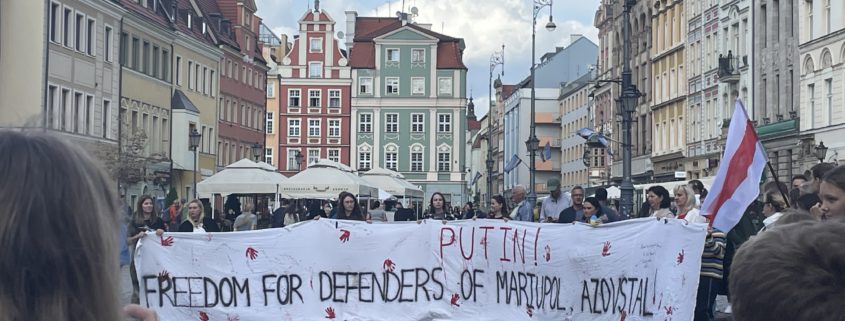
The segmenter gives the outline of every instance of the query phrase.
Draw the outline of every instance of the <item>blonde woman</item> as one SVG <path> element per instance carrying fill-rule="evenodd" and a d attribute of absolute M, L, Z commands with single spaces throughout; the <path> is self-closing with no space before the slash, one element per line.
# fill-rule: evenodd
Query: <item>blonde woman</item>
<path fill-rule="evenodd" d="M 220 232 L 219 226 L 210 218 L 205 217 L 204 212 L 204 207 L 201 201 L 195 199 L 188 203 L 188 218 L 179 226 L 179 232 L 195 232 L 199 233 L 206 232 Z"/>
<path fill-rule="evenodd" d="M 41 131 L 27 132 L 0 130 L 0 193 L 6 201 L 4 208 L 0 213 L 0 312 L 0 320 L 21 320 L 36 321 L 59 320 L 122 320 L 120 305 L 118 253 L 118 200 L 115 192 L 116 186 L 81 148 L 58 137 Z M 127 309 L 132 317 L 154 320 L 156 316 L 149 310 L 133 305 Z"/>
<path fill-rule="evenodd" d="M 674 188 L 674 201 L 677 208 L 677 213 L 676 218 L 680 219 L 684 219 L 689 222 L 698 223 L 707 223 L 707 220 L 704 216 L 700 215 L 699 209 L 696 208 L 696 197 L 693 188 L 689 185 L 680 185 Z"/>

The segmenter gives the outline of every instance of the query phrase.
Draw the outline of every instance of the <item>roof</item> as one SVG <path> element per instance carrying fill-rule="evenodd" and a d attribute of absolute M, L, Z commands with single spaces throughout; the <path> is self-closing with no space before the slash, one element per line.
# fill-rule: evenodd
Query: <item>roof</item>
<path fill-rule="evenodd" d="M 480 130 L 481 126 L 481 123 L 477 120 L 468 120 L 467 123 L 467 129 L 470 130 Z"/>
<path fill-rule="evenodd" d="M 226 33 L 223 33 L 221 21 L 223 18 L 222 12 L 218 5 L 217 0 L 195 0 L 200 10 L 204 12 L 204 16 L 208 16 L 208 23 L 215 34 L 218 41 L 223 44 L 227 45 L 240 52 L 240 47 L 234 38 L 234 33 L 230 31 Z M 215 15 L 220 15 L 219 17 L 215 17 Z"/>
<path fill-rule="evenodd" d="M 197 113 L 199 115 L 200 111 L 180 89 L 176 89 L 171 99 L 171 109 L 182 109 Z"/>
<path fill-rule="evenodd" d="M 437 69 L 468 69 L 463 62 L 462 56 L 465 45 L 463 39 L 444 35 L 422 27 L 413 23 L 404 23 L 398 18 L 374 17 L 358 17 L 355 22 L 355 34 L 350 52 L 351 59 L 350 64 L 353 68 L 366 69 L 375 69 L 375 48 L 374 39 L 402 28 L 407 28 L 429 36 L 438 40 L 437 55 Z"/>

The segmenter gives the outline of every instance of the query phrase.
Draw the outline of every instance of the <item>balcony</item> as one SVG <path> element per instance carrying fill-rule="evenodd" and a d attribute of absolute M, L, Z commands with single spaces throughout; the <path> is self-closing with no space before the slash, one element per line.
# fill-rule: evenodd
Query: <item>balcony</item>
<path fill-rule="evenodd" d="M 726 56 L 721 56 L 717 59 L 719 63 L 718 74 L 720 82 L 727 83 L 738 83 L 740 79 L 738 57 L 733 57 L 730 53 Z"/>

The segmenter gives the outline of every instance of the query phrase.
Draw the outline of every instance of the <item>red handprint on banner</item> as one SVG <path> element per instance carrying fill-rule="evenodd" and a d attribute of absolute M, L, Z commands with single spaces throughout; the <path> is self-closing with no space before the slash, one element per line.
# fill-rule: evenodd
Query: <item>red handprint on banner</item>
<path fill-rule="evenodd" d="M 165 238 L 162 236 L 160 236 L 160 242 L 162 246 L 164 246 L 168 247 L 173 245 L 174 238 L 171 236 Z"/>
<path fill-rule="evenodd" d="M 199 320 L 203 321 L 207 321 L 209 320 L 209 316 L 205 312 L 201 311 L 199 311 Z"/>
<path fill-rule="evenodd" d="M 389 258 L 385 260 L 384 261 L 383 266 L 384 270 L 391 272 L 393 272 L 396 266 L 394 262 L 390 259 Z"/>
<path fill-rule="evenodd" d="M 678 255 L 676 261 L 679 266 L 682 262 L 683 264 L 685 254 L 683 248 L 680 253 Z"/>
<path fill-rule="evenodd" d="M 258 256 L 258 251 L 252 247 L 248 247 L 245 252 L 246 256 L 247 257 L 251 260 L 255 260 Z"/>
<path fill-rule="evenodd" d="M 621 313 L 620 321 L 625 321 L 627 316 L 627 314 L 625 310 L 622 310 Z"/>
<path fill-rule="evenodd" d="M 606 241 L 603 246 L 602 253 L 600 254 L 604 257 L 608 256 L 611 254 L 610 251 L 611 245 L 609 241 Z"/>
<path fill-rule="evenodd" d="M 336 315 L 334 309 L 331 307 L 329 307 L 325 309 L 326 314 L 325 318 L 330 319 L 335 319 L 336 317 Z"/>
<path fill-rule="evenodd" d="M 458 304 L 459 296 L 457 293 L 454 293 L 451 297 L 450 304 L 455 306 L 460 307 L 460 304 Z"/>
<path fill-rule="evenodd" d="M 533 317 L 533 307 L 530 305 L 528 305 L 527 308 L 527 313 L 529 317 Z"/>
<path fill-rule="evenodd" d="M 348 241 L 350 236 L 350 231 L 343 229 L 341 229 L 341 234 L 339 238 L 340 241 L 344 243 Z"/>
<path fill-rule="evenodd" d="M 545 248 L 545 252 L 544 257 L 546 262 L 549 262 L 551 258 L 551 249 L 549 245 L 546 245 Z"/>
<path fill-rule="evenodd" d="M 238 315 L 236 314 L 227 314 L 227 317 L 228 321 L 238 321 L 240 320 Z"/>
<path fill-rule="evenodd" d="M 169 272 L 166 270 L 162 270 L 158 275 L 158 280 L 163 282 L 164 280 L 169 279 Z"/>

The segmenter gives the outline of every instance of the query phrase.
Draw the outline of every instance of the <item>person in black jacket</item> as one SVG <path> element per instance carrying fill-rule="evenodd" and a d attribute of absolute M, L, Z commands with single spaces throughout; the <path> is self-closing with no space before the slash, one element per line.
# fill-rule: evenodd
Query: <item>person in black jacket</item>
<path fill-rule="evenodd" d="M 403 207 L 402 203 L 396 203 L 396 205 L 394 217 L 394 221 L 416 221 L 417 219 L 416 215 L 412 209 Z"/>
<path fill-rule="evenodd" d="M 179 232 L 196 232 L 200 233 L 205 232 L 220 232 L 219 226 L 210 218 L 205 217 L 202 203 L 198 200 L 192 200 L 188 205 L 188 218 L 179 226 Z"/>

